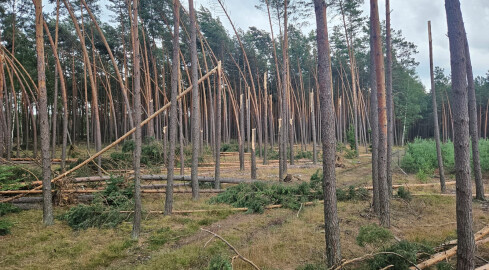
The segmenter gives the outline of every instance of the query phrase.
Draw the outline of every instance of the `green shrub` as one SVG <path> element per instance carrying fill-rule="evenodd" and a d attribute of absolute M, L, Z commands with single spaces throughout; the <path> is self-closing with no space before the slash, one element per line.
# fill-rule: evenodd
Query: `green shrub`
<path fill-rule="evenodd" d="M 357 151 L 355 150 L 345 149 L 345 158 L 350 159 L 356 158 L 358 155 Z"/>
<path fill-rule="evenodd" d="M 406 172 L 413 173 L 418 173 L 422 176 L 432 174 L 435 169 L 438 168 L 438 161 L 436 151 L 436 143 L 432 140 L 421 139 L 417 138 L 414 142 L 407 144 L 406 153 L 401 162 L 401 166 Z M 446 171 L 450 172 L 454 170 L 454 151 L 452 141 L 441 145 L 443 163 Z"/>
<path fill-rule="evenodd" d="M 416 178 L 420 181 L 426 183 L 428 179 L 428 175 L 426 171 L 421 169 L 416 173 Z"/>
<path fill-rule="evenodd" d="M 369 244 L 382 245 L 393 239 L 393 237 L 392 233 L 388 230 L 375 224 L 368 224 L 370 225 L 361 226 L 357 238 L 356 237 L 357 244 L 363 247 L 365 244 Z"/>
<path fill-rule="evenodd" d="M 207 268 L 207 270 L 233 270 L 232 265 L 229 259 L 219 254 L 212 257 Z"/>
<path fill-rule="evenodd" d="M 397 196 L 402 199 L 409 201 L 413 198 L 412 197 L 411 192 L 407 189 L 403 187 L 399 187 L 397 191 Z"/>
<path fill-rule="evenodd" d="M 0 190 L 12 190 L 25 188 L 29 187 L 29 183 L 33 181 L 38 180 L 41 176 L 41 172 L 37 169 L 31 169 L 30 168 L 28 172 L 24 167 L 20 166 L 0 166 Z"/>
<path fill-rule="evenodd" d="M 17 213 L 21 211 L 21 209 L 9 203 L 0 203 L 0 216 L 3 216 L 9 213 Z"/>
<path fill-rule="evenodd" d="M 124 153 L 133 152 L 135 148 L 135 142 L 132 140 L 127 140 L 123 142 L 122 147 L 122 152 Z"/>
<path fill-rule="evenodd" d="M 350 125 L 347 131 L 347 141 L 350 146 L 350 149 L 354 151 L 356 151 L 355 136 L 355 131 L 353 125 Z"/>
<path fill-rule="evenodd" d="M 310 151 L 298 151 L 296 155 L 295 154 L 295 159 L 311 159 L 312 161 L 313 157 L 313 153 Z"/>
<path fill-rule="evenodd" d="M 93 227 L 101 228 L 102 227 L 115 227 L 127 218 L 127 214 L 120 213 L 121 210 L 131 210 L 133 203 L 131 199 L 133 195 L 131 185 L 125 187 L 121 178 L 111 178 L 108 183 L 106 188 L 103 192 L 96 193 L 93 202 L 89 205 L 81 204 L 71 208 L 69 211 L 57 218 L 67 221 L 68 225 L 74 229 L 78 230 Z"/>
<path fill-rule="evenodd" d="M 422 252 L 432 254 L 433 250 L 427 246 L 416 243 L 412 243 L 405 240 L 403 240 L 386 249 L 383 251 L 389 252 L 393 252 L 399 254 L 404 258 L 402 258 L 394 254 L 382 254 L 376 255 L 373 259 L 369 260 L 369 269 L 380 269 L 385 267 L 389 265 L 393 265 L 395 266 L 389 269 L 402 270 L 409 269 L 409 267 L 413 265 L 406 260 L 408 260 L 415 263 L 417 258 L 416 254 Z"/>
<path fill-rule="evenodd" d="M 239 150 L 239 144 L 235 143 L 223 143 L 221 146 L 221 152 L 238 152 Z"/>
<path fill-rule="evenodd" d="M 114 152 L 110 154 L 110 156 L 114 161 L 121 162 L 131 162 L 132 160 L 132 155 L 131 153 L 121 152 Z"/>
<path fill-rule="evenodd" d="M 0 221 L 0 235 L 3 236 L 9 234 L 10 234 L 10 230 L 13 225 L 10 221 L 3 219 L 1 220 Z"/>

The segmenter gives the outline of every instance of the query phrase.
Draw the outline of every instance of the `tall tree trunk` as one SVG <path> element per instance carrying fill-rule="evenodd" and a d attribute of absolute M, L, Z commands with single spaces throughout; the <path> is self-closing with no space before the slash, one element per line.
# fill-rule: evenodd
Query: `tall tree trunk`
<path fill-rule="evenodd" d="M 473 163 L 474 173 L 476 192 L 476 199 L 480 200 L 484 200 L 484 185 L 483 185 L 481 168 L 479 150 L 479 143 L 478 145 L 479 138 L 478 131 L 477 110 L 476 97 L 475 93 L 474 78 L 473 74 L 469 48 L 466 33 L 464 45 L 467 77 L 468 89 L 468 102 L 469 124 L 469 129 L 472 145 L 472 159 Z"/>
<path fill-rule="evenodd" d="M 38 109 L 40 120 L 41 137 L 42 167 L 43 177 L 42 181 L 43 201 L 43 221 L 44 225 L 53 225 L 54 221 L 52 201 L 51 184 L 51 161 L 50 148 L 49 127 L 49 123 L 47 105 L 47 95 L 46 84 L 44 54 L 43 18 L 42 9 L 42 0 L 34 0 L 36 20 L 36 44 L 37 60 L 38 82 L 39 96 L 38 100 L 39 104 Z"/>
<path fill-rule="evenodd" d="M 453 117 L 454 129 L 454 147 L 456 182 L 456 203 L 457 225 L 457 269 L 474 269 L 475 265 L 474 263 L 475 243 L 472 227 L 472 198 L 470 170 L 469 131 L 468 97 L 467 92 L 467 72 L 465 46 L 465 30 L 459 0 L 445 0 L 445 6 L 447 19 L 449 43 L 450 47 L 452 94 Z"/>
<path fill-rule="evenodd" d="M 240 94 L 240 115 L 238 132 L 239 134 L 238 138 L 239 142 L 239 152 L 240 170 L 243 171 L 244 169 L 244 133 L 245 135 L 244 128 L 244 109 L 243 94 Z"/>
<path fill-rule="evenodd" d="M 264 100 L 263 105 L 263 111 L 264 115 L 263 119 L 264 141 L 263 164 L 263 165 L 267 165 L 268 163 L 268 112 L 268 101 L 267 80 L 268 80 L 267 76 L 267 72 L 265 72 L 264 75 L 264 91 L 263 96 Z M 271 137 L 274 134 L 270 134 Z"/>
<path fill-rule="evenodd" d="M 326 10 L 326 4 L 324 0 L 314 0 L 316 18 L 317 30 L 318 66 L 319 93 L 320 97 L 321 122 L 323 151 L 323 179 L 324 201 L 325 236 L 326 242 L 326 253 L 328 266 L 332 266 L 341 261 L 340 233 L 337 209 L 336 189 L 335 166 L 336 143 L 334 127 L 335 123 L 332 95 L 331 66 L 329 55 L 330 55 L 328 36 Z"/>
<path fill-rule="evenodd" d="M 434 130 L 434 134 L 436 145 L 437 156 L 439 171 L 441 192 L 444 193 L 446 192 L 445 179 L 443 161 L 441 152 L 440 133 L 439 135 L 438 117 L 436 97 L 436 93 L 434 77 L 433 53 L 432 44 L 431 25 L 431 21 L 428 21 L 429 48 L 430 62 L 430 70 L 431 86 L 432 104 L 433 110 Z"/>
<path fill-rule="evenodd" d="M 375 67 L 374 42 L 373 35 L 373 23 L 370 19 L 370 83 L 371 91 L 370 100 L 371 126 L 372 161 L 372 176 L 373 196 L 373 200 L 372 204 L 375 213 L 380 214 L 380 203 L 379 199 L 380 195 L 379 189 L 378 166 L 378 155 L 379 133 L 378 103 L 377 98 L 377 85 Z"/>
<path fill-rule="evenodd" d="M 131 27 L 133 54 L 133 72 L 134 102 L 133 106 L 135 115 L 134 116 L 134 123 L 136 127 L 135 136 L 135 147 L 133 155 L 134 175 L 135 190 L 134 195 L 135 204 L 134 209 L 134 215 L 132 233 L 132 239 L 138 239 L 140 234 L 141 226 L 142 204 L 141 200 L 140 173 L 141 143 L 142 139 L 141 118 L 142 111 L 141 106 L 141 85 L 140 62 L 140 50 L 139 52 L 140 44 L 138 30 L 138 0 L 132 0 L 131 22 L 132 21 Z"/>
<path fill-rule="evenodd" d="M 192 92 L 192 109 L 191 113 L 192 121 L 192 157 L 191 180 L 192 186 L 192 199 L 196 201 L 199 197 L 198 170 L 198 163 L 200 144 L 200 112 L 198 80 L 198 65 L 196 39 L 196 18 L 193 0 L 189 0 L 190 27 L 191 33 L 190 40 L 191 62 L 191 79 L 193 87 Z"/>
<path fill-rule="evenodd" d="M 390 210 L 387 177 L 387 126 L 386 103 L 385 75 L 384 70 L 384 59 L 382 49 L 379 18 L 378 5 L 377 0 L 370 0 L 371 16 L 373 29 L 374 53 L 374 59 L 376 75 L 379 122 L 378 166 L 379 195 L 380 211 L 380 216 L 379 216 L 381 225 L 385 227 L 390 227 Z"/>
<path fill-rule="evenodd" d="M 392 83 L 392 50 L 391 39 L 390 12 L 391 14 L 390 5 L 390 1 L 386 0 L 386 64 L 387 66 L 385 74 L 386 78 L 386 95 L 387 117 L 387 154 L 386 156 L 387 160 L 386 164 L 387 170 L 387 181 L 389 196 L 392 197 L 392 151 L 394 142 L 393 135 L 393 106 Z"/>
<path fill-rule="evenodd" d="M 281 117 L 282 121 L 281 126 L 279 123 L 279 133 L 280 131 L 279 140 L 279 179 L 282 181 L 287 173 L 287 142 L 288 124 L 288 120 L 287 109 L 288 111 L 287 100 L 288 83 L 287 74 L 288 74 L 287 69 L 288 65 L 287 60 L 288 40 L 287 29 L 287 5 L 288 1 L 286 0 L 284 2 L 284 20 L 283 51 L 282 79 L 281 100 Z"/>
<path fill-rule="evenodd" d="M 173 205 L 173 186 L 174 166 L 177 130 L 177 104 L 178 88 L 179 80 L 178 82 L 180 64 L 179 51 L 180 47 L 179 40 L 179 32 L 180 16 L 179 11 L 180 9 L 179 4 L 179 0 L 173 0 L 173 5 L 174 25 L 172 47 L 173 47 L 172 60 L 171 87 L 171 99 L 169 123 L 169 152 L 167 164 L 167 179 L 166 194 L 164 215 L 169 215 L 172 213 Z"/>
<path fill-rule="evenodd" d="M 215 152 L 214 150 L 215 156 L 215 178 L 214 189 L 220 189 L 220 159 L 221 137 L 221 120 L 222 122 L 221 115 L 222 111 L 221 107 L 222 101 L 221 103 L 222 86 L 223 88 L 222 79 L 222 71 L 221 60 L 218 63 L 218 79 L 216 91 L 216 110 L 215 131 L 215 135 L 214 139 L 215 145 Z"/>

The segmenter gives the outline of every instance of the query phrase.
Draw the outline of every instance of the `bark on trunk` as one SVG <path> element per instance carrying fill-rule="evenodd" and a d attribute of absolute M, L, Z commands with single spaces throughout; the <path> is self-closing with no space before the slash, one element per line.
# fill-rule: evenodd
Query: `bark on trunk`
<path fill-rule="evenodd" d="M 132 7 L 131 17 L 132 23 L 131 28 L 133 51 L 133 73 L 134 101 L 133 105 L 134 109 L 134 123 L 136 127 L 135 134 L 135 145 L 133 162 L 134 170 L 134 180 L 135 186 L 134 199 L 135 201 L 132 234 L 132 239 L 138 239 L 140 234 L 141 226 L 142 205 L 141 200 L 140 173 L 141 142 L 142 140 L 142 129 L 140 125 L 141 121 L 141 84 L 140 63 L 140 59 L 138 25 L 138 0 L 132 0 Z"/>
<path fill-rule="evenodd" d="M 469 123 L 469 129 L 472 145 L 472 159 L 473 163 L 474 173 L 476 192 L 476 199 L 480 200 L 484 200 L 484 185 L 483 185 L 478 141 L 479 141 L 478 128 L 477 109 L 474 80 L 470 55 L 470 52 L 467 38 L 465 33 L 465 39 L 464 46 L 465 52 L 466 66 L 468 89 L 468 101 Z"/>
<path fill-rule="evenodd" d="M 469 128 L 468 100 L 467 89 L 467 78 L 465 44 L 465 30 L 459 0 L 445 0 L 445 6 L 447 18 L 449 44 L 450 48 L 451 70 L 453 121 L 454 127 L 453 131 L 454 139 L 456 181 L 456 202 L 457 224 L 457 237 L 458 241 L 457 256 L 457 269 L 473 269 L 475 266 L 474 262 L 475 242 L 472 227 L 472 197 L 470 171 Z"/>
<path fill-rule="evenodd" d="M 377 0 L 370 0 L 371 16 L 372 24 L 373 28 L 374 54 L 377 88 L 377 95 L 379 122 L 378 166 L 379 195 L 380 211 L 380 216 L 379 216 L 381 225 L 385 227 L 390 227 L 390 214 L 389 199 L 387 177 L 387 125 L 386 102 L 385 76 L 384 69 L 384 59 L 382 49 L 379 18 L 378 5 Z"/>
<path fill-rule="evenodd" d="M 166 195 L 164 213 L 166 215 L 171 215 L 173 208 L 173 178 L 174 174 L 175 152 L 177 129 L 177 104 L 178 88 L 179 80 L 178 82 L 180 64 L 179 51 L 180 47 L 179 40 L 179 18 L 180 16 L 179 11 L 180 9 L 178 0 L 174 0 L 173 5 L 174 25 L 172 47 L 173 47 L 172 60 L 171 87 L 171 100 L 169 120 L 169 151 L 167 163 L 167 177 Z M 164 134 L 165 138 L 166 134 Z"/>
<path fill-rule="evenodd" d="M 387 64 L 386 73 L 386 95 L 387 117 L 387 156 L 386 154 L 387 161 L 386 165 L 387 169 L 387 181 L 389 196 L 392 197 L 392 150 L 394 141 L 393 136 L 393 107 L 392 84 L 392 51 L 391 38 L 390 15 L 390 1 L 386 0 L 386 66 Z"/>
<path fill-rule="evenodd" d="M 322 119 L 321 123 L 323 152 L 323 179 L 324 201 L 325 236 L 326 242 L 326 253 L 328 266 L 333 266 L 341 261 L 340 238 L 340 234 L 337 207 L 336 190 L 335 167 L 335 163 L 336 143 L 334 127 L 335 123 L 332 96 L 331 65 L 329 57 L 330 53 L 329 47 L 328 36 L 326 12 L 326 3 L 322 0 L 314 0 L 317 29 L 318 65 L 318 72 L 320 103 Z"/>
<path fill-rule="evenodd" d="M 372 176 L 373 196 L 373 200 L 372 204 L 375 213 L 380 214 L 379 190 L 378 171 L 378 149 L 379 137 L 378 112 L 377 89 L 377 85 L 375 69 L 374 49 L 373 30 L 372 20 L 370 20 L 370 51 L 371 49 L 370 58 L 370 82 L 371 92 L 370 101 L 371 124 L 372 161 Z"/>
<path fill-rule="evenodd" d="M 38 109 L 40 119 L 41 139 L 42 170 L 43 174 L 43 185 L 42 189 L 43 197 L 43 221 L 44 225 L 53 225 L 54 223 L 51 188 L 51 161 L 50 148 L 49 127 L 49 123 L 47 105 L 47 96 L 45 72 L 44 51 L 43 19 L 42 8 L 42 0 L 34 0 L 35 7 L 36 23 L 36 44 L 37 60 L 38 82 L 39 96 L 38 100 L 39 104 Z"/>
<path fill-rule="evenodd" d="M 192 92 L 192 109 L 191 113 L 192 121 L 192 165 L 191 169 L 192 183 L 192 199 L 197 200 L 199 196 L 199 187 L 197 179 L 198 173 L 198 161 L 200 150 L 200 112 L 198 78 L 198 65 L 196 41 L 196 18 L 193 0 L 189 0 L 190 27 L 191 29 L 190 43 L 191 59 L 191 79 L 193 87 Z"/>
<path fill-rule="evenodd" d="M 436 93 L 434 77 L 434 71 L 432 45 L 431 25 L 431 21 L 428 21 L 429 48 L 430 62 L 430 70 L 431 86 L 432 104 L 433 110 L 434 130 L 434 134 L 436 145 L 437 156 L 439 171 L 441 192 L 444 193 L 446 192 L 445 179 L 443 161 L 441 151 L 441 147 L 439 130 L 438 119 L 437 105 L 436 98 Z"/>

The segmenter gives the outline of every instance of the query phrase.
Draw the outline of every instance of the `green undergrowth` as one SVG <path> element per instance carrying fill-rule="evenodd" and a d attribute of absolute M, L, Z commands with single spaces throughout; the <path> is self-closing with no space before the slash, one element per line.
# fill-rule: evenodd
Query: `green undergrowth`
<path fill-rule="evenodd" d="M 30 183 L 37 180 L 41 178 L 41 171 L 36 168 L 30 168 L 28 169 L 22 166 L 10 166 L 0 166 L 0 190 L 4 191 L 9 190 L 26 189 L 31 187 Z"/>
<path fill-rule="evenodd" d="M 0 203 L 0 217 L 10 213 L 17 213 L 21 211 L 21 209 L 9 203 Z"/>
<path fill-rule="evenodd" d="M 406 153 L 401 162 L 401 166 L 407 173 L 415 173 L 420 180 L 425 181 L 431 173 L 433 175 L 434 170 L 438 168 L 438 164 L 435 141 L 430 139 L 415 139 L 414 142 L 408 144 L 406 148 Z M 448 174 L 454 172 L 454 146 L 452 142 L 446 142 L 441 145 L 442 158 L 445 170 Z M 489 171 L 489 140 L 481 139 L 479 142 L 479 146 L 481 169 L 484 172 Z M 471 150 L 469 154 L 472 154 Z"/>
<path fill-rule="evenodd" d="M 385 268 L 389 265 L 393 265 L 394 266 L 388 269 L 401 270 L 405 270 L 412 266 L 412 263 L 416 263 L 418 253 L 433 254 L 434 250 L 428 246 L 417 243 L 410 242 L 405 240 L 396 243 L 387 248 L 383 249 L 382 252 L 391 252 L 397 254 L 378 254 L 372 259 L 368 260 L 368 268 L 373 270 Z"/>
<path fill-rule="evenodd" d="M 10 230 L 13 225 L 9 220 L 4 219 L 0 219 L 0 236 L 2 236 L 10 234 Z"/>
<path fill-rule="evenodd" d="M 393 239 L 393 235 L 388 229 L 381 227 L 376 224 L 368 224 L 360 227 L 359 233 L 356 239 L 358 245 L 363 247 L 365 244 L 382 245 Z"/>
<path fill-rule="evenodd" d="M 292 184 L 288 185 L 280 183 L 269 184 L 261 182 L 249 183 L 243 183 L 229 188 L 222 193 L 210 199 L 208 203 L 224 203 L 232 205 L 234 207 L 247 207 L 249 213 L 263 213 L 267 205 L 273 205 L 280 204 L 285 208 L 294 209 L 296 210 L 300 208 L 302 203 L 317 200 L 323 199 L 322 175 L 319 169 L 311 178 L 309 183 L 304 182 L 300 184 Z M 368 194 L 366 190 L 362 188 L 349 187 L 348 189 L 337 189 L 336 193 L 339 201 L 356 200 L 363 200 L 368 199 Z"/>
<path fill-rule="evenodd" d="M 133 189 L 130 184 L 126 186 L 122 178 L 111 178 L 109 181 L 105 190 L 94 195 L 95 196 L 91 204 L 80 204 L 69 209 L 69 211 L 64 214 L 59 216 L 58 218 L 67 222 L 70 227 L 77 230 L 93 227 L 101 228 L 114 227 L 127 219 L 128 215 L 119 212 L 123 210 L 131 210 L 133 203 L 132 199 L 133 195 Z"/>

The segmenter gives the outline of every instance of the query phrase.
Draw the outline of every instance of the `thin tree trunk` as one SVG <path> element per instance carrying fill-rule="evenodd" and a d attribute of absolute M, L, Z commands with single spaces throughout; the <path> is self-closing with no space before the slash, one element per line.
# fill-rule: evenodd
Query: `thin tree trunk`
<path fill-rule="evenodd" d="M 377 88 L 379 123 L 378 165 L 379 196 L 380 210 L 380 214 L 379 216 L 381 225 L 385 227 L 390 227 L 390 214 L 389 199 L 387 177 L 387 139 L 388 141 L 387 132 L 386 98 L 384 66 L 384 59 L 382 51 L 378 6 L 377 0 L 370 0 L 371 16 L 373 30 L 374 54 Z"/>
<path fill-rule="evenodd" d="M 222 106 L 221 97 L 223 85 L 222 82 L 222 75 L 223 77 L 221 62 L 220 60 L 218 63 L 218 75 L 216 93 L 216 110 L 215 131 L 215 135 L 214 139 L 215 145 L 215 178 L 214 189 L 220 189 L 220 160 L 221 138 L 221 124 L 222 118 L 221 120 Z"/>
<path fill-rule="evenodd" d="M 257 178 L 256 173 L 257 168 L 256 167 L 256 160 L 255 149 L 255 145 L 256 129 L 252 129 L 251 148 L 251 179 L 255 179 Z"/>
<path fill-rule="evenodd" d="M 316 132 L 315 112 L 314 99 L 314 93 L 312 90 L 310 93 L 310 100 L 311 120 L 312 129 L 313 145 L 313 164 L 316 164 L 317 162 L 317 151 Z"/>
<path fill-rule="evenodd" d="M 331 65 L 329 57 L 330 53 L 328 38 L 327 20 L 326 13 L 326 3 L 322 0 L 314 0 L 316 17 L 317 31 L 318 67 L 319 92 L 321 104 L 320 108 L 322 117 L 321 121 L 323 152 L 323 175 L 324 209 L 325 233 L 327 263 L 329 267 L 341 262 L 340 231 L 338 217 L 336 191 L 335 162 L 336 143 L 334 127 L 335 124 L 332 94 Z"/>
<path fill-rule="evenodd" d="M 370 108 L 372 128 L 371 136 L 372 150 L 372 176 L 373 196 L 373 200 L 372 204 L 375 213 L 380 214 L 380 203 L 379 198 L 380 194 L 379 189 L 378 166 L 378 155 L 379 133 L 378 105 L 377 96 L 377 85 L 375 67 L 374 42 L 373 35 L 373 24 L 371 19 L 370 22 L 370 85 L 371 89 L 370 102 Z"/>
<path fill-rule="evenodd" d="M 387 66 L 385 74 L 386 78 L 386 95 L 387 117 L 387 152 L 386 156 L 387 160 L 386 164 L 387 170 L 387 177 L 388 193 L 391 198 L 392 196 L 392 151 L 394 142 L 393 135 L 393 106 L 392 83 L 392 54 L 390 16 L 391 11 L 390 8 L 390 1 L 386 0 L 386 64 Z"/>
<path fill-rule="evenodd" d="M 432 44 L 431 25 L 431 21 L 428 21 L 429 48 L 430 62 L 430 70 L 431 86 L 432 104 L 433 110 L 434 130 L 434 134 L 436 145 L 437 156 L 439 171 L 441 192 L 444 193 L 446 192 L 445 179 L 443 161 L 441 152 L 440 133 L 439 135 L 438 117 L 436 97 L 436 93 L 434 77 L 433 60 Z"/>
<path fill-rule="evenodd" d="M 47 105 L 47 97 L 44 55 L 44 44 L 43 25 L 42 4 L 42 0 L 34 0 L 36 20 L 36 44 L 37 60 L 38 82 L 39 96 L 38 100 L 39 104 L 38 110 L 40 119 L 41 136 L 41 140 L 43 183 L 43 223 L 48 226 L 54 224 L 51 187 L 51 159 L 50 150 L 49 127 L 49 123 Z"/>
<path fill-rule="evenodd" d="M 190 28 L 191 35 L 190 40 L 191 62 L 191 73 L 193 89 L 192 90 L 192 109 L 191 113 L 192 119 L 192 166 L 191 170 L 192 184 L 192 199 L 196 201 L 199 197 L 199 186 L 197 178 L 198 176 L 198 162 L 200 146 L 200 112 L 198 78 L 198 65 L 196 41 L 196 18 L 193 0 L 189 0 Z"/>
<path fill-rule="evenodd" d="M 474 261 L 475 243 L 472 227 L 472 197 L 470 172 L 469 127 L 468 102 L 467 89 L 467 72 L 465 46 L 466 39 L 464 25 L 459 0 L 445 0 L 445 6 L 447 18 L 448 34 L 450 49 L 451 69 L 452 97 L 454 132 L 454 148 L 456 180 L 456 203 L 457 225 L 457 269 L 474 269 L 475 265 Z"/>
<path fill-rule="evenodd" d="M 267 80 L 268 80 L 267 76 L 267 72 L 265 72 L 264 75 L 264 93 L 263 97 L 264 97 L 263 107 L 264 119 L 263 117 L 264 143 L 263 162 L 263 166 L 268 164 L 268 114 L 268 101 Z M 273 134 L 270 135 L 273 136 Z"/>
<path fill-rule="evenodd" d="M 474 78 L 473 74 L 469 47 L 467 38 L 465 33 L 465 40 L 464 45 L 467 77 L 468 89 L 468 101 L 469 123 L 469 129 L 472 145 L 472 159 L 473 163 L 474 173 L 476 192 L 476 199 L 480 200 L 484 200 L 484 185 L 483 185 L 478 141 L 479 141 L 478 129 L 476 96 L 475 93 Z"/>
<path fill-rule="evenodd" d="M 244 133 L 245 135 L 244 128 L 244 109 L 243 94 L 240 94 L 240 115 L 239 126 L 238 130 L 239 134 L 238 138 L 239 140 L 239 152 L 240 170 L 243 171 L 244 169 Z"/>
<path fill-rule="evenodd" d="M 130 15 L 132 23 L 131 27 L 133 54 L 133 73 L 134 95 L 134 102 L 133 106 L 135 115 L 134 116 L 134 123 L 136 127 L 135 134 L 135 147 L 133 155 L 134 175 L 135 190 L 134 195 L 135 205 L 132 233 L 132 239 L 138 239 L 140 234 L 141 226 L 142 204 L 141 200 L 140 171 L 141 143 L 142 139 L 142 129 L 140 125 L 141 121 L 141 85 L 140 62 L 140 50 L 139 52 L 140 44 L 138 30 L 138 0 L 132 0 L 132 11 Z"/>
<path fill-rule="evenodd" d="M 174 25 L 172 46 L 173 48 L 172 63 L 171 86 L 171 100 L 169 122 L 169 131 L 170 135 L 169 144 L 169 152 L 167 164 L 167 179 L 166 194 L 164 215 L 171 215 L 173 208 L 173 186 L 174 166 L 177 130 L 177 104 L 178 88 L 179 80 L 178 82 L 180 64 L 179 51 L 180 47 L 179 40 L 179 32 L 180 16 L 179 11 L 180 9 L 179 4 L 179 0 L 173 0 L 173 5 Z"/>

